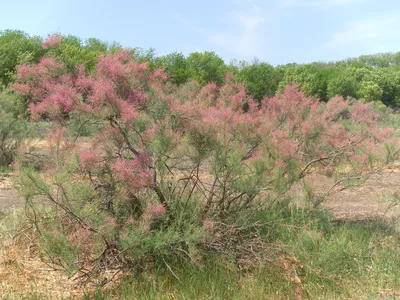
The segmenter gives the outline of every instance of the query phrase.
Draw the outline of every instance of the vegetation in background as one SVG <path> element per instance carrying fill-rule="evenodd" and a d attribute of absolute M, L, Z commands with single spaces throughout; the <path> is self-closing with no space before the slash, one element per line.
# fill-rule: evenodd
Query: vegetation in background
<path fill-rule="evenodd" d="M 255 58 L 251 63 L 240 61 L 225 63 L 215 52 L 191 53 L 187 57 L 178 52 L 158 57 L 154 49 L 133 48 L 129 50 L 132 57 L 141 62 L 146 62 L 151 70 L 162 68 L 170 75 L 169 81 L 175 84 L 183 84 L 194 80 L 203 86 L 211 82 L 222 85 L 228 72 L 234 73 L 237 80 L 246 84 L 247 92 L 260 102 L 263 97 L 270 97 L 283 90 L 286 85 L 296 83 L 306 95 L 325 101 L 337 95 L 361 99 L 367 102 L 379 102 L 396 109 L 400 104 L 400 53 L 384 53 L 373 55 L 366 55 L 337 62 L 317 62 L 306 64 L 288 64 L 274 67 Z M 97 63 L 99 54 L 115 53 L 123 49 L 118 43 L 108 43 L 92 38 L 85 40 L 69 35 L 54 34 L 47 39 L 42 48 L 43 39 L 39 37 L 31 37 L 23 32 L 15 30 L 0 31 L 0 86 L 6 86 L 15 81 L 16 66 L 23 63 L 36 63 L 43 57 L 53 57 L 62 62 L 70 69 L 83 64 L 88 71 L 93 71 Z"/>
<path fill-rule="evenodd" d="M 29 62 L 38 62 L 40 58 L 44 55 L 45 51 L 42 47 L 42 39 L 39 37 L 31 37 L 22 31 L 14 30 L 7 30 L 3 31 L 0 31 L 0 89 L 6 86 L 15 79 L 15 72 L 18 65 Z"/>
<path fill-rule="evenodd" d="M 9 168 L 14 161 L 16 157 L 18 149 L 21 145 L 22 141 L 27 138 L 29 132 L 27 119 L 25 117 L 27 113 L 25 104 L 22 98 L 18 96 L 13 92 L 9 90 L 4 90 L 0 92 L 0 170 Z"/>

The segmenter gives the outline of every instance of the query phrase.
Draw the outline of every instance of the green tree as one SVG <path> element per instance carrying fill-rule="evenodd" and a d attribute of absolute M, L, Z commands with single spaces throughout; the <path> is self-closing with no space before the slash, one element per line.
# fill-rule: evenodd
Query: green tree
<path fill-rule="evenodd" d="M 249 94 L 259 101 L 265 96 L 270 97 L 274 95 L 277 89 L 279 83 L 276 75 L 273 66 L 267 63 L 256 64 L 246 65 L 240 69 L 237 76 L 238 80 L 246 83 L 246 87 Z"/>
<path fill-rule="evenodd" d="M 214 82 L 219 85 L 223 84 L 225 77 L 227 73 L 228 69 L 225 63 L 222 58 L 221 58 L 213 52 L 194 52 L 189 55 L 186 60 L 188 71 L 189 80 L 196 80 L 199 84 L 204 85 L 210 82 Z"/>
<path fill-rule="evenodd" d="M 278 90 L 282 91 L 286 85 L 290 84 L 295 83 L 299 84 L 301 89 L 306 95 L 317 98 L 323 101 L 327 101 L 327 68 L 321 66 L 310 64 L 304 65 L 290 64 L 288 65 L 279 67 L 278 73 L 283 72 L 283 77 L 278 86 Z"/>
<path fill-rule="evenodd" d="M 22 117 L 26 114 L 26 107 L 23 99 L 7 88 L 0 92 L 0 168 L 6 167 L 13 162 L 17 155 L 17 151 L 23 141 L 28 135 L 28 124 L 27 119 Z"/>
<path fill-rule="evenodd" d="M 19 64 L 30 62 L 38 62 L 39 60 L 44 54 L 46 50 L 42 48 L 42 41 L 40 37 L 31 37 L 22 31 L 16 30 L 5 30 L 0 32 L 0 88 L 7 85 L 14 80 L 16 68 Z"/>
<path fill-rule="evenodd" d="M 165 56 L 159 57 L 155 59 L 155 65 L 164 69 L 170 76 L 170 81 L 178 85 L 187 82 L 189 78 L 187 62 L 185 56 L 181 53 L 175 52 Z"/>
<path fill-rule="evenodd" d="M 344 97 L 351 97 L 356 98 L 357 94 L 358 86 L 359 85 L 356 79 L 354 72 L 349 72 L 349 68 L 335 68 L 333 71 L 334 75 L 328 80 L 327 89 L 327 95 L 329 99 L 337 95 L 340 95 Z"/>
<path fill-rule="evenodd" d="M 88 71 L 93 71 L 98 61 L 99 54 L 103 53 L 104 54 L 108 52 L 108 47 L 107 43 L 101 41 L 96 39 L 91 38 L 85 41 L 82 40 L 78 37 L 70 35 L 66 36 L 55 34 L 48 37 L 48 40 L 53 39 L 59 39 L 59 43 L 52 45 L 48 46 L 47 56 L 51 56 L 54 57 L 65 64 L 69 70 L 73 70 L 77 65 L 84 65 Z"/>
<path fill-rule="evenodd" d="M 357 94 L 359 99 L 368 102 L 381 100 L 383 95 L 383 91 L 381 87 L 375 82 L 369 81 L 363 81 L 360 85 L 360 87 Z"/>

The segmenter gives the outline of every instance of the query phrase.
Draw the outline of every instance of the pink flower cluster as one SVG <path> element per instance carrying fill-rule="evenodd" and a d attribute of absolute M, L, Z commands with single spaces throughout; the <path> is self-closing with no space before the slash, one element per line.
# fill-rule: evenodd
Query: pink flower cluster
<path fill-rule="evenodd" d="M 72 111 L 81 111 L 86 113 L 99 114 L 118 115 L 125 123 L 135 120 L 138 116 L 142 107 L 149 98 L 147 85 L 159 88 L 161 82 L 167 80 L 167 75 L 160 69 L 151 73 L 146 63 L 139 63 L 133 60 L 128 52 L 121 52 L 113 55 L 101 55 L 95 73 L 91 75 L 86 74 L 83 66 L 76 66 L 76 73 L 73 77 L 64 65 L 58 62 L 53 58 L 43 58 L 38 65 L 20 65 L 17 74 L 18 79 L 13 88 L 28 99 L 32 118 L 36 119 L 44 115 L 54 118 Z M 58 45 L 60 37 L 55 35 L 50 37 L 45 43 L 46 47 Z"/>
<path fill-rule="evenodd" d="M 149 158 L 144 156 L 140 156 L 136 158 L 131 160 L 123 159 L 117 159 L 111 164 L 111 168 L 115 174 L 121 181 L 125 182 L 129 189 L 134 190 L 134 191 L 141 188 L 150 186 L 152 181 L 152 175 L 149 168 Z"/>
<path fill-rule="evenodd" d="M 193 148 L 210 147 L 221 149 L 230 149 L 235 155 L 242 154 L 244 163 L 259 163 L 272 166 L 274 170 L 285 170 L 292 160 L 300 167 L 311 161 L 336 154 L 348 162 L 358 161 L 362 164 L 367 163 L 366 154 L 377 154 L 378 148 L 373 146 L 390 138 L 392 130 L 379 128 L 376 116 L 368 104 L 350 103 L 341 97 L 334 97 L 327 104 L 306 96 L 294 85 L 287 86 L 282 92 L 271 98 L 265 98 L 259 103 L 246 93 L 245 85 L 234 81 L 231 73 L 222 86 L 210 83 L 202 87 L 194 81 L 177 87 L 165 83 L 168 77 L 161 68 L 152 72 L 146 63 L 139 63 L 132 58 L 129 52 L 101 55 L 95 72 L 87 74 L 82 66 L 76 66 L 76 72 L 70 73 L 66 67 L 52 58 L 43 58 L 37 65 L 23 65 L 18 68 L 17 79 L 14 89 L 27 99 L 32 118 L 48 117 L 54 119 L 61 119 L 69 112 L 83 113 L 87 116 L 108 121 L 96 139 L 95 144 L 109 154 L 105 159 L 114 175 L 133 191 L 152 186 L 152 174 L 149 167 L 156 143 L 151 142 L 160 138 L 164 144 L 177 152 Z M 96 168 L 100 162 L 99 155 L 89 151 L 81 154 L 82 169 Z M 190 146 L 183 147 L 182 139 Z"/>
<path fill-rule="evenodd" d="M 156 205 L 150 204 L 148 204 L 144 213 L 141 217 L 145 220 L 150 220 L 156 218 L 162 217 L 166 212 L 166 209 L 164 205 L 160 204 Z"/>
<path fill-rule="evenodd" d="M 42 43 L 43 48 L 46 49 L 50 47 L 58 47 L 61 43 L 61 36 L 57 34 L 54 34 L 52 35 Z"/>
<path fill-rule="evenodd" d="M 78 246 L 80 250 L 80 255 L 85 257 L 86 258 L 90 258 L 91 253 L 92 249 L 91 233 L 89 229 L 87 228 L 81 228 L 73 233 L 73 234 L 69 236 L 68 240 L 71 245 Z"/>
<path fill-rule="evenodd" d="M 92 150 L 88 150 L 80 153 L 79 158 L 80 156 L 80 161 L 82 169 L 82 170 L 87 171 L 89 171 L 103 166 L 104 164 L 102 157 Z"/>

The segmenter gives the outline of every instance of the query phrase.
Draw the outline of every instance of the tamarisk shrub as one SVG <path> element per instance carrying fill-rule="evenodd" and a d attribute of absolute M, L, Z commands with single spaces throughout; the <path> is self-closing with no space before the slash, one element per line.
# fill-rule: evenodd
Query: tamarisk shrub
<path fill-rule="evenodd" d="M 126 51 L 111 55 L 101 55 L 95 71 L 88 75 L 80 65 L 72 73 L 61 63 L 51 58 L 44 58 L 37 64 L 20 66 L 14 89 L 27 99 L 32 120 L 47 118 L 54 121 L 56 132 L 52 140 L 55 144 L 54 159 L 49 162 L 46 174 L 36 174 L 29 168 L 22 168 L 21 183 L 33 209 L 43 196 L 54 204 L 56 222 L 35 225 L 49 237 L 53 231 L 64 243 L 83 238 L 75 247 L 82 247 L 81 251 L 74 251 L 76 259 L 68 258 L 68 264 L 62 262 L 61 254 L 53 261 L 69 267 L 74 260 L 74 269 L 90 274 L 106 266 L 146 266 L 145 262 L 164 261 L 173 257 L 187 258 L 194 262 L 198 256 L 199 245 L 206 240 L 206 234 L 212 234 L 221 218 L 226 222 L 244 211 L 256 208 L 267 208 L 284 203 L 291 188 L 312 173 L 328 171 L 338 182 L 380 167 L 396 154 L 396 146 L 391 139 L 392 130 L 378 127 L 376 117 L 368 105 L 349 102 L 338 96 L 326 103 L 307 97 L 295 86 L 287 86 L 282 93 L 258 103 L 247 94 L 244 84 L 236 83 L 229 74 L 221 87 L 211 82 L 203 87 L 194 81 L 178 87 L 167 82 L 168 76 L 161 69 L 151 72 L 146 63 L 138 63 Z M 68 132 L 68 119 L 72 114 L 80 116 L 79 120 L 90 121 L 95 125 L 90 147 L 84 150 Z M 45 251 L 52 252 L 48 246 Z"/>

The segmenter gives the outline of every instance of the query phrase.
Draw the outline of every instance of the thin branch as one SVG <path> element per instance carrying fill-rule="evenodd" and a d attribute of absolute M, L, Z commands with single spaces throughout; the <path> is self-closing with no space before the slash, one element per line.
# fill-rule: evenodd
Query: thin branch
<path fill-rule="evenodd" d="M 203 216 L 207 214 L 211 206 L 214 195 L 214 191 L 217 181 L 218 183 L 218 179 L 217 174 L 214 179 L 213 183 L 211 187 L 210 193 L 203 211 Z"/>

